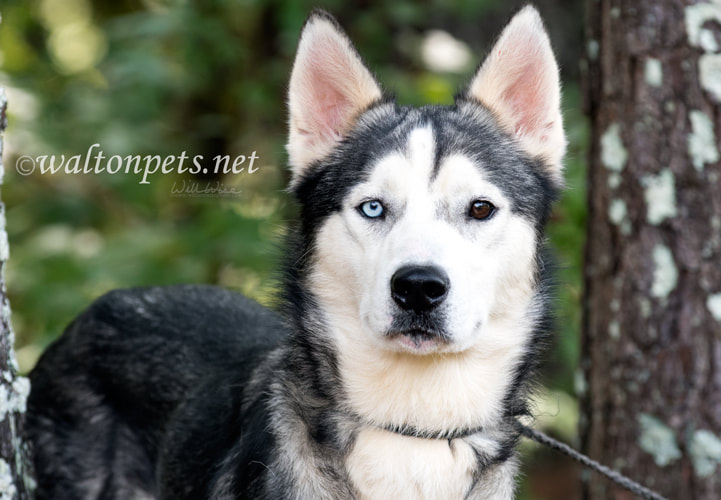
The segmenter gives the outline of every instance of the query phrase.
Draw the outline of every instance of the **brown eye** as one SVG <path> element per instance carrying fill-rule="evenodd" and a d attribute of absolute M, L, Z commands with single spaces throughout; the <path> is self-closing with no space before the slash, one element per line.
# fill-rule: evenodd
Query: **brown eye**
<path fill-rule="evenodd" d="M 478 220 L 484 220 L 489 218 L 493 214 L 495 210 L 495 206 L 491 203 L 487 201 L 483 200 L 476 200 L 472 202 L 469 211 L 469 216 Z"/>

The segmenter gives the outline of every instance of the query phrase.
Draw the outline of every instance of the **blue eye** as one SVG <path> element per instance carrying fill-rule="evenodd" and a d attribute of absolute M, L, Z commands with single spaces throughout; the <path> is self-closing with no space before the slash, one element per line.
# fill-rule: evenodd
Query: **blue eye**
<path fill-rule="evenodd" d="M 364 216 L 370 218 L 377 218 L 381 217 L 384 213 L 384 208 L 382 203 L 378 200 L 371 200 L 367 201 L 360 205 L 359 209 Z"/>

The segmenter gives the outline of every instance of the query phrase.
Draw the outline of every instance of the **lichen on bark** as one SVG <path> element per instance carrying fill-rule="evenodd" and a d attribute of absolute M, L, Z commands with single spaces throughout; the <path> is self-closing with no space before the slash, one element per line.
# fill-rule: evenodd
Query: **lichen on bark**
<path fill-rule="evenodd" d="M 26 500 L 30 498 L 33 483 L 28 460 L 28 451 L 22 439 L 22 428 L 26 401 L 30 388 L 29 380 L 19 375 L 14 352 L 14 334 L 11 324 L 11 311 L 5 285 L 5 265 L 10 255 L 6 230 L 4 205 L 0 202 L 0 500 Z M 7 102 L 4 89 L 0 88 L 0 185 L 2 185 L 4 171 L 2 159 L 3 147 L 3 135 L 7 122 L 6 116 Z"/>

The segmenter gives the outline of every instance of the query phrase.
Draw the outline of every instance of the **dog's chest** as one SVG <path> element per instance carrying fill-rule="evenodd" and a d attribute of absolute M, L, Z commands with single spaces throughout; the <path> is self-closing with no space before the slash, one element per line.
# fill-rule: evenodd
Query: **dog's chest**
<path fill-rule="evenodd" d="M 458 439 L 452 441 L 424 439 L 408 437 L 377 429 L 364 429 L 359 434 L 352 450 L 346 460 L 346 467 L 352 483 L 362 500 L 411 500 L 464 499 L 471 488 L 477 461 L 474 450 L 462 440 Z"/>

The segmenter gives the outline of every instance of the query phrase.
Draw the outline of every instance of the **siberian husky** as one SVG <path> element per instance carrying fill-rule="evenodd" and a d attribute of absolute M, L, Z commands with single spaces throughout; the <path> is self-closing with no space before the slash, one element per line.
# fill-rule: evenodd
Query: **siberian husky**
<path fill-rule="evenodd" d="M 91 499 L 254 499 L 394 499 L 511 499 L 514 495 L 519 430 L 514 419 L 527 413 L 533 373 L 550 326 L 548 265 L 544 249 L 544 227 L 562 181 L 562 163 L 566 142 L 562 126 L 558 69 L 542 22 L 535 8 L 525 7 L 510 21 L 486 59 L 452 106 L 405 107 L 386 95 L 335 20 L 323 11 L 313 11 L 302 31 L 289 85 L 289 157 L 292 191 L 300 205 L 300 221 L 289 237 L 281 315 L 238 295 L 209 285 L 117 290 L 100 298 L 71 324 L 33 370 L 26 429 L 34 450 L 38 500 Z"/>

